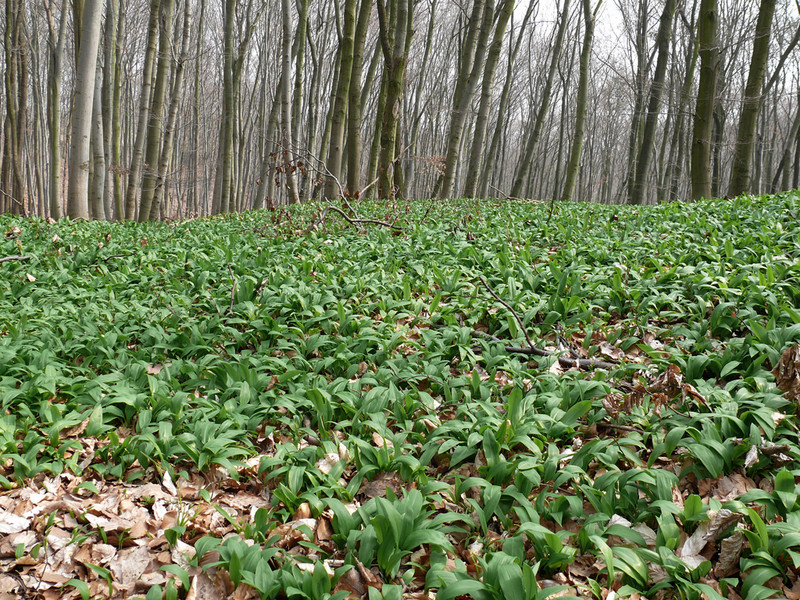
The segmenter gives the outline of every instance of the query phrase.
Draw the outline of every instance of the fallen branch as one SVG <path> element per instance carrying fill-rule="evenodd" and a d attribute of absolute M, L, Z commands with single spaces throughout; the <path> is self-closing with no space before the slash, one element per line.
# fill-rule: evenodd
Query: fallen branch
<path fill-rule="evenodd" d="M 519 354 L 532 355 L 543 357 L 552 357 L 556 356 L 560 365 L 565 368 L 600 368 L 609 370 L 618 367 L 618 364 L 591 358 L 571 358 L 537 347 L 530 338 L 523 320 L 513 307 L 497 295 L 497 294 L 483 277 L 478 277 L 491 296 L 511 312 L 521 329 L 528 344 L 528 348 L 505 345 L 506 352 Z M 498 342 L 504 342 L 500 338 L 481 332 L 473 332 L 475 335 L 488 338 Z"/>
<path fill-rule="evenodd" d="M 231 277 L 233 281 L 232 285 L 230 303 L 228 310 L 228 314 L 232 314 L 233 312 L 235 295 L 237 286 L 237 281 L 231 267 L 229 263 L 228 267 Z"/>
<path fill-rule="evenodd" d="M 32 258 L 32 256 L 7 256 L 5 257 L 0 257 L 0 263 L 8 262 L 13 261 L 24 261 L 28 260 Z"/>
<path fill-rule="evenodd" d="M 644 434 L 644 430 L 636 427 L 630 426 L 613 424 L 600 421 L 599 422 L 593 423 L 593 425 L 601 427 L 620 431 L 629 432 L 634 432 Z"/>
<path fill-rule="evenodd" d="M 328 213 L 332 211 L 340 215 L 349 223 L 359 229 L 359 224 L 373 224 L 399 231 L 404 231 L 403 227 L 382 221 L 373 219 L 355 218 L 348 216 L 346 212 L 339 208 L 331 205 L 328 205 L 323 211 L 319 218 L 315 221 L 312 224 L 307 231 L 307 234 L 326 219 Z"/>

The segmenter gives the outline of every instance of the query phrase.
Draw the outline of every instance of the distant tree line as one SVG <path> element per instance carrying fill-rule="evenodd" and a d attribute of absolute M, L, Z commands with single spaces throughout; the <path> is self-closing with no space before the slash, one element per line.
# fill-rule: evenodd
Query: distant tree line
<path fill-rule="evenodd" d="M 502 197 L 640 204 L 792 189 L 800 186 L 800 0 L 501 0 L 6 0 L 2 20 L 4 58 L 0 160 L 0 212 L 86 219 L 149 220 L 218 214 L 323 199 L 353 198 Z"/>

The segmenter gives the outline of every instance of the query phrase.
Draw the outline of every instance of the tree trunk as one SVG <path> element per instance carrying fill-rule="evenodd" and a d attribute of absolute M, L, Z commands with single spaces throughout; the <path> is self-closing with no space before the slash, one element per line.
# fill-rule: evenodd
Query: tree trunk
<path fill-rule="evenodd" d="M 673 21 L 676 5 L 676 0 L 666 0 L 662 14 L 656 40 L 656 44 L 658 51 L 658 57 L 651 87 L 641 145 L 635 165 L 635 173 L 633 183 L 629 191 L 629 203 L 639 205 L 643 204 L 645 200 L 651 160 L 654 147 L 656 129 L 669 58 L 670 41 Z"/>
<path fill-rule="evenodd" d="M 355 31 L 353 57 L 348 94 L 349 102 L 347 117 L 347 173 L 346 190 L 349 195 L 358 197 L 361 185 L 361 163 L 362 147 L 361 126 L 362 122 L 361 83 L 365 42 L 367 36 L 372 4 L 372 0 L 361 0 L 360 8 Z"/>
<path fill-rule="evenodd" d="M 739 124 L 732 166 L 732 172 L 728 195 L 735 196 L 751 192 L 751 167 L 756 126 L 762 99 L 761 95 L 769 49 L 772 22 L 777 0 L 761 0 L 756 28 L 752 54 Z"/>
<path fill-rule="evenodd" d="M 717 0 L 701 0 L 698 28 L 700 67 L 700 75 L 693 127 L 691 158 L 692 199 L 712 198 L 711 159 L 711 139 L 713 128 L 719 61 L 719 50 L 717 40 L 718 17 L 717 8 Z"/>
<path fill-rule="evenodd" d="M 476 195 L 477 186 L 485 144 L 488 121 L 497 64 L 499 60 L 506 28 L 514 9 L 515 0 L 504 0 L 499 12 L 492 43 L 489 49 L 483 75 L 480 103 L 476 119 L 463 193 L 463 197 L 471 198 Z"/>
<path fill-rule="evenodd" d="M 413 0 L 396 0 L 393 23 L 388 18 L 382 4 L 383 0 L 379 0 L 378 11 L 381 25 L 380 40 L 388 75 L 386 90 L 386 96 L 380 133 L 380 151 L 378 159 L 378 195 L 383 198 L 394 198 L 395 183 L 393 177 L 393 166 L 395 158 L 396 137 L 398 133 L 399 113 L 412 32 L 411 28 L 413 19 Z"/>
<path fill-rule="evenodd" d="M 102 105 L 102 71 L 98 66 L 95 81 L 94 100 L 92 110 L 91 146 L 92 156 L 92 166 L 90 182 L 90 215 L 92 219 L 104 220 L 106 218 L 104 202 L 105 190 L 105 174 L 104 135 Z"/>
<path fill-rule="evenodd" d="M 570 0 L 565 0 L 561 11 L 549 68 L 538 109 L 532 128 L 529 132 L 517 166 L 510 194 L 511 197 L 521 197 L 523 186 L 529 172 L 531 163 L 544 125 L 551 100 L 553 84 L 558 67 L 564 40 L 569 14 Z"/>
<path fill-rule="evenodd" d="M 83 17 L 81 25 L 81 44 L 75 76 L 75 91 L 69 163 L 68 197 L 67 213 L 71 219 L 89 219 L 89 176 L 92 112 L 94 97 L 97 56 L 99 46 L 102 16 L 102 0 L 86 0 L 83 11 Z"/>
<path fill-rule="evenodd" d="M 55 219 L 60 219 L 62 214 L 60 202 L 62 161 L 60 141 L 61 135 L 61 94 L 62 84 L 61 79 L 63 58 L 65 53 L 67 14 L 67 3 L 63 1 L 58 31 L 56 35 L 49 0 L 45 4 L 50 35 L 49 90 L 48 98 L 49 144 L 49 204 L 50 216 Z"/>
<path fill-rule="evenodd" d="M 339 75 L 332 108 L 330 137 L 326 167 L 329 173 L 325 183 L 324 192 L 325 197 L 329 199 L 338 198 L 340 192 L 337 180 L 341 180 L 348 95 L 352 70 L 355 39 L 357 0 L 345 0 L 344 9 L 344 20 L 342 34 L 339 45 Z"/>
<path fill-rule="evenodd" d="M 140 186 L 140 181 L 145 144 L 150 116 L 150 102 L 154 68 L 158 41 L 159 15 L 161 0 L 150 0 L 150 14 L 148 24 L 147 43 L 142 74 L 142 86 L 139 101 L 139 111 L 136 134 L 131 159 L 131 164 L 128 175 L 128 182 L 125 197 L 125 219 L 130 220 L 135 218 Z"/>
<path fill-rule="evenodd" d="M 453 102 L 445 161 L 445 170 L 433 195 L 438 197 L 449 198 L 453 193 L 463 134 L 470 106 L 478 80 L 483 69 L 488 40 L 493 26 L 494 0 L 474 0 L 473 11 L 470 19 L 468 32 L 461 50 L 461 66 L 459 70 Z"/>
<path fill-rule="evenodd" d="M 584 26 L 584 38 L 579 63 L 579 81 L 576 108 L 576 122 L 573 140 L 571 146 L 566 174 L 566 179 L 561 197 L 561 201 L 572 201 L 580 169 L 580 164 L 584 138 L 588 93 L 589 75 L 596 14 L 602 4 L 602 0 L 600 0 L 593 12 L 589 0 L 583 0 Z"/>
<path fill-rule="evenodd" d="M 191 19 L 190 6 L 188 2 L 184 8 L 181 38 L 181 47 L 170 95 L 170 102 L 164 132 L 163 149 L 159 158 L 156 187 L 150 215 L 150 220 L 157 220 L 160 216 L 162 208 L 166 206 L 165 198 L 167 198 L 168 184 L 168 174 L 173 152 L 173 143 L 177 122 L 177 118 L 183 84 L 185 69 L 185 64 L 188 59 L 188 53 L 190 37 Z"/>
<path fill-rule="evenodd" d="M 285 151 L 288 147 L 290 151 L 289 157 L 293 157 L 291 146 L 293 138 L 292 136 L 291 91 L 291 5 L 289 0 L 281 0 L 282 28 L 282 68 L 282 81 L 280 93 L 280 98 L 282 129 L 282 144 Z M 290 204 L 299 204 L 299 198 L 297 185 L 295 160 L 291 159 L 284 165 L 287 190 Z"/>
<path fill-rule="evenodd" d="M 124 221 L 126 217 L 123 199 L 123 190 L 121 172 L 121 110 L 122 78 L 122 43 L 124 39 L 126 20 L 125 0 L 120 0 L 119 6 L 114 56 L 114 84 L 112 98 L 112 107 L 111 111 L 113 115 L 111 127 L 111 165 L 113 181 L 114 206 L 118 221 Z"/>
<path fill-rule="evenodd" d="M 223 61 L 223 79 L 221 136 L 218 166 L 219 170 L 219 186 L 215 185 L 214 200 L 217 213 L 228 213 L 231 209 L 231 201 L 233 182 L 234 109 L 235 92 L 233 80 L 234 60 L 234 28 L 236 4 L 236 0 L 225 0 L 224 6 Z"/>
<path fill-rule="evenodd" d="M 145 159 L 146 168 L 142 182 L 142 192 L 138 218 L 141 223 L 151 218 L 151 212 L 158 175 L 157 171 L 161 155 L 164 130 L 164 111 L 170 71 L 173 63 L 173 45 L 172 41 L 173 31 L 172 25 L 175 0 L 163 0 L 161 7 L 161 25 L 159 40 L 159 56 L 149 120 Z"/>

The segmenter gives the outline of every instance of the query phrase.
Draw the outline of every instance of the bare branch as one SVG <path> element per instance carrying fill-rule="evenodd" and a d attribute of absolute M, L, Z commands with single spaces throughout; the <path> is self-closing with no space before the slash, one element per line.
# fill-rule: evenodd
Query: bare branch
<path fill-rule="evenodd" d="M 8 262 L 13 261 L 25 261 L 29 260 L 33 257 L 31 256 L 8 256 L 4 257 L 0 257 L 0 263 Z"/>

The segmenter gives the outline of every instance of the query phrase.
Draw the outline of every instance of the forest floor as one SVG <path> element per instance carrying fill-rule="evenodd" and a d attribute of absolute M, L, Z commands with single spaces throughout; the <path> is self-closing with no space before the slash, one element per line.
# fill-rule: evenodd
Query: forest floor
<path fill-rule="evenodd" d="M 358 204 L 360 216 L 385 223 L 359 222 L 316 206 L 161 224 L 72 223 L 0 216 L 0 598 L 337 598 L 538 599 L 550 597 L 800 599 L 800 445 L 797 416 L 800 393 L 800 199 L 797 194 L 639 208 L 567 204 L 485 201 Z"/>

